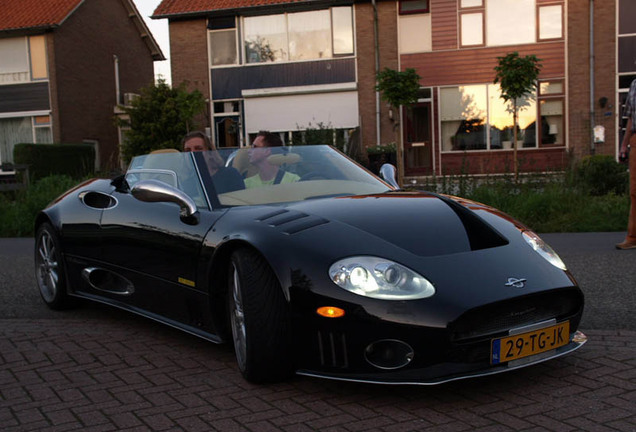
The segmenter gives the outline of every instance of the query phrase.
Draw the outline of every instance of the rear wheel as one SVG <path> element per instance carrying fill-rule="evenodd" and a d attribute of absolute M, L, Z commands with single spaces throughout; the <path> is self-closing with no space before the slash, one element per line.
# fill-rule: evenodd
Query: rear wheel
<path fill-rule="evenodd" d="M 237 361 L 240 371 L 247 380 L 256 383 L 278 381 L 289 377 L 293 372 L 293 364 L 291 358 L 291 322 L 289 308 L 278 281 L 270 267 L 258 253 L 250 249 L 242 248 L 232 254 L 228 277 L 229 285 L 228 299 L 231 327 Z"/>
<path fill-rule="evenodd" d="M 35 273 L 36 279 L 41 296 L 46 305 L 52 309 L 59 310 L 68 308 L 73 304 L 67 294 L 67 287 L 66 278 L 59 241 L 53 227 L 48 223 L 44 223 L 38 229 L 36 234 L 35 255 Z"/>

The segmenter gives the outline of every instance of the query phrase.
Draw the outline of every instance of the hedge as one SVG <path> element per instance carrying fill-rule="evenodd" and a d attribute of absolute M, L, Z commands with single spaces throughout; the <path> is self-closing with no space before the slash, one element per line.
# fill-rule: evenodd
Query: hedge
<path fill-rule="evenodd" d="M 79 144 L 24 144 L 16 144 L 14 148 L 14 162 L 17 164 L 25 164 L 29 166 L 30 181 L 34 181 L 52 175 L 66 175 L 77 179 L 85 177 L 93 173 L 95 169 L 95 151 L 93 145 Z"/>

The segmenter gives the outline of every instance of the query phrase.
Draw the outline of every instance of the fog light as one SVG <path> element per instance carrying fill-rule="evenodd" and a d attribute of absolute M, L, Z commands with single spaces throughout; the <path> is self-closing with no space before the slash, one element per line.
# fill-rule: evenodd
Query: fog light
<path fill-rule="evenodd" d="M 372 365 L 381 369 L 397 369 L 408 365 L 414 357 L 414 351 L 409 345 L 404 342 L 397 340 L 380 340 L 369 345 L 365 351 L 365 359 Z"/>
<path fill-rule="evenodd" d="M 341 317 L 345 315 L 345 311 L 343 309 L 336 307 L 328 306 L 324 306 L 326 307 L 322 307 L 318 308 L 316 312 L 321 316 L 328 318 L 337 318 Z"/>

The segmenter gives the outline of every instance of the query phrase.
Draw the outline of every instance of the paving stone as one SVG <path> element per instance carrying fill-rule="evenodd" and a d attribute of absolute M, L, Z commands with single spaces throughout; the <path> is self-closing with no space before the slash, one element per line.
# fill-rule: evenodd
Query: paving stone
<path fill-rule="evenodd" d="M 299 376 L 283 383 L 259 386 L 245 382 L 237 369 L 231 348 L 211 344 L 145 320 L 121 318 L 116 320 L 64 319 L 0 320 L 0 419 L 3 431 L 144 431 L 148 430 L 167 431 L 316 431 L 477 431 L 486 432 L 517 431 L 636 431 L 636 331 L 587 331 L 591 343 L 569 356 L 505 374 L 430 387 L 373 385 L 337 382 Z"/>

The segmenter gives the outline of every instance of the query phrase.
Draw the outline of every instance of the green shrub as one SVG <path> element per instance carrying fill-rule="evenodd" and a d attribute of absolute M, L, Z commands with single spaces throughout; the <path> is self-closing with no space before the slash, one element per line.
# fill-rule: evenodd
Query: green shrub
<path fill-rule="evenodd" d="M 587 191 L 590 195 L 597 196 L 606 195 L 611 193 L 619 195 L 626 193 L 628 189 L 628 174 L 624 166 L 615 161 L 614 157 L 607 155 L 585 156 L 575 167 L 573 176 L 576 186 L 580 187 Z"/>
<path fill-rule="evenodd" d="M 10 195 L 0 194 L 0 237 L 17 237 L 30 236 L 35 235 L 33 231 L 35 219 L 40 210 L 44 208 L 52 201 L 66 191 L 78 183 L 78 181 L 68 176 L 58 175 L 54 175 L 42 179 L 34 183 L 27 189 L 16 193 L 13 200 Z"/>
<path fill-rule="evenodd" d="M 16 164 L 24 164 L 29 165 L 29 174 L 32 181 L 36 181 L 39 179 L 52 175 L 65 175 L 77 179 L 85 177 L 94 172 L 95 151 L 93 146 L 84 144 L 17 144 L 14 149 L 14 160 Z"/>

